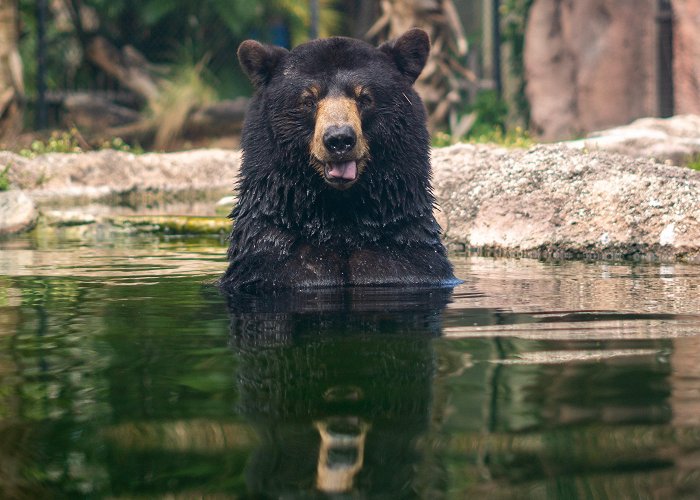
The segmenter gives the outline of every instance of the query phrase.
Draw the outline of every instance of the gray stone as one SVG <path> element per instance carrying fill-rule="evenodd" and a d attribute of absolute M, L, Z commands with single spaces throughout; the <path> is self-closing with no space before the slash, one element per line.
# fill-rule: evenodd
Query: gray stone
<path fill-rule="evenodd" d="M 65 198 L 78 198 L 94 200 L 127 193 L 174 193 L 182 191 L 198 191 L 220 196 L 232 192 L 240 164 L 240 152 L 212 149 L 163 154 L 151 153 L 139 155 L 111 150 L 73 154 L 51 153 L 29 159 L 7 152 L 0 152 L 0 164 L 12 164 L 8 174 L 12 183 L 28 191 L 36 201 L 44 201 Z"/>
<path fill-rule="evenodd" d="M 440 206 L 435 213 L 443 227 L 446 241 L 456 247 L 510 255 L 600 258 L 656 258 L 666 261 L 678 260 L 700 262 L 700 172 L 662 164 L 651 160 L 605 152 L 598 148 L 588 149 L 563 144 L 541 145 L 528 150 L 508 149 L 485 145 L 461 145 L 433 150 L 434 190 Z M 229 193 L 235 185 L 241 158 L 240 152 L 199 150 L 186 153 L 135 155 L 113 152 L 89 153 L 78 155 L 46 155 L 32 160 L 16 157 L 10 172 L 15 183 L 27 182 L 28 194 L 45 200 L 72 192 L 97 192 L 103 195 L 114 190 L 154 190 L 173 191 L 187 189 L 211 193 L 212 188 Z M 47 178 L 38 183 L 43 168 Z M 181 213 L 193 213 L 187 208 Z"/>
<path fill-rule="evenodd" d="M 631 156 L 655 159 L 662 162 L 669 162 L 676 165 L 686 164 L 690 160 L 700 155 L 700 115 L 681 115 L 666 119 L 656 118 L 642 118 L 628 125 L 592 133 L 585 139 L 563 143 L 568 146 L 579 149 L 599 150 L 625 154 Z"/>
<path fill-rule="evenodd" d="M 563 145 L 543 145 L 527 150 L 513 150 L 477 145 L 459 145 L 433 151 L 434 189 L 441 208 L 436 214 L 443 227 L 447 242 L 459 247 L 510 255 L 597 258 L 634 258 L 700 262 L 700 173 L 686 168 L 665 165 L 652 161 L 598 151 L 579 151 Z"/>
<path fill-rule="evenodd" d="M 18 233 L 30 229 L 35 224 L 38 214 L 33 201 L 23 191 L 17 190 L 0 192 L 0 235 Z"/>

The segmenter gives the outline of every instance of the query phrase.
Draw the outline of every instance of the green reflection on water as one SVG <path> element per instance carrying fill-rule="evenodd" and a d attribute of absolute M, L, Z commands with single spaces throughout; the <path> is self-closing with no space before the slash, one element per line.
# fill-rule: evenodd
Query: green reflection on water
<path fill-rule="evenodd" d="M 240 475 L 246 448 L 211 454 L 200 461 L 201 451 L 188 449 L 187 443 L 172 451 L 165 446 L 141 446 L 148 435 L 165 445 L 165 439 L 155 439 L 174 426 L 176 435 L 204 433 L 238 420 L 230 410 L 237 396 L 232 376 L 236 363 L 225 343 L 228 317 L 217 295 L 213 301 L 202 295 L 199 279 L 169 278 L 145 286 L 112 286 L 70 278 L 21 278 L 13 279 L 12 287 L 22 291 L 21 305 L 12 309 L 15 333 L 1 337 L 4 367 L 1 386 L 14 388 L 1 399 L 4 422 L 23 431 L 32 444 L 16 458 L 29 464 L 21 474 L 31 479 L 30 483 L 68 494 L 111 493 L 175 491 L 204 477 L 208 483 L 213 472 L 226 480 Z M 159 464 L 153 470 L 148 464 Z"/>
<path fill-rule="evenodd" d="M 284 295 L 272 298 L 222 297 L 208 282 L 215 278 L 222 261 L 215 242 L 133 240 L 88 249 L 102 263 L 98 274 L 79 259 L 50 267 L 56 248 L 25 247 L 33 264 L 18 264 L 10 250 L 0 257 L 13 272 L 0 277 L 0 498 L 78 497 L 288 497 L 307 498 L 329 493 L 372 498 L 496 497 L 557 498 L 662 496 L 691 498 L 700 486 L 700 465 L 695 458 L 700 448 L 700 374 L 697 368 L 700 322 L 687 311 L 664 308 L 590 313 L 589 290 L 604 290 L 612 283 L 594 267 L 551 267 L 506 261 L 510 274 L 493 282 L 499 261 L 483 260 L 458 266 L 468 283 L 456 291 L 346 291 Z M 699 278 L 689 271 L 670 284 L 668 276 L 641 269 L 614 282 L 622 290 L 655 290 L 657 303 L 672 304 L 665 294 L 697 289 Z M 538 308 L 527 311 L 518 283 L 526 283 Z M 586 296 L 571 297 L 572 269 Z M 132 256 L 152 258 L 148 271 Z M 170 267 L 174 256 L 185 262 Z"/>

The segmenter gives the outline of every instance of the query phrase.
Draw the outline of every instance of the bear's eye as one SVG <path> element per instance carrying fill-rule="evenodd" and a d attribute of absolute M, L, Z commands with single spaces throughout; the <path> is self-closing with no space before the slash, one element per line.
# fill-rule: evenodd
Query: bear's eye
<path fill-rule="evenodd" d="M 364 88 L 360 88 L 356 93 L 356 99 L 361 108 L 366 108 L 370 107 L 374 104 L 374 100 L 368 89 Z"/>
<path fill-rule="evenodd" d="M 301 107 L 305 109 L 310 110 L 314 109 L 317 103 L 317 96 L 313 91 L 309 90 L 305 90 L 300 97 L 300 103 Z"/>

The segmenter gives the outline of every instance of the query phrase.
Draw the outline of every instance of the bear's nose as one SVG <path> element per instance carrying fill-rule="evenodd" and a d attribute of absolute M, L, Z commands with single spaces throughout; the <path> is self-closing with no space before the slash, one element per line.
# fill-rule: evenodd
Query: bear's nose
<path fill-rule="evenodd" d="M 328 151 L 334 154 L 342 154 L 348 152 L 355 146 L 357 139 L 356 133 L 352 127 L 348 125 L 344 125 L 340 126 L 332 126 L 328 127 L 323 136 L 323 142 Z"/>

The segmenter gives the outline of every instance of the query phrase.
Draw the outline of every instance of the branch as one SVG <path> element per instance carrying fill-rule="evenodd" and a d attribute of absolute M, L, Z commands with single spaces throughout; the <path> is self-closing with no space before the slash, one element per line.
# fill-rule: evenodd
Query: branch
<path fill-rule="evenodd" d="M 133 48 L 128 46 L 120 51 L 103 37 L 97 36 L 89 43 L 86 54 L 87 58 L 106 73 L 116 79 L 126 88 L 133 91 L 148 102 L 154 101 L 158 96 L 160 91 L 157 77 L 150 71 L 149 64 L 144 57 Z"/>

